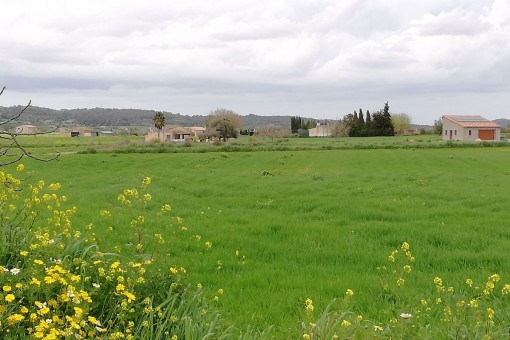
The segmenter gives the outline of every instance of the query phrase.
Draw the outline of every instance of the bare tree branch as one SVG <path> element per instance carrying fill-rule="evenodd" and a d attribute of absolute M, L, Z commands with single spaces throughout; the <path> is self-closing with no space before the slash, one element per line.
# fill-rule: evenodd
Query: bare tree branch
<path fill-rule="evenodd" d="M 58 152 L 55 156 L 48 158 L 41 158 L 33 155 L 29 152 L 18 142 L 17 137 L 21 134 L 11 132 L 4 130 L 0 130 L 0 140 L 4 140 L 8 142 L 5 146 L 0 145 L 0 167 L 19 162 L 24 157 L 28 157 L 39 161 L 46 162 L 55 160 L 61 155 Z M 0 126 L 5 125 L 19 118 L 31 105 L 31 100 L 22 110 L 12 117 L 0 123 Z M 53 132 L 59 127 L 56 127 L 53 131 L 47 132 L 24 134 L 25 135 L 39 135 Z M 0 92 L 0 96 L 2 95 L 6 87 L 4 86 Z M 4 157 L 11 158 L 8 160 L 3 160 Z"/>

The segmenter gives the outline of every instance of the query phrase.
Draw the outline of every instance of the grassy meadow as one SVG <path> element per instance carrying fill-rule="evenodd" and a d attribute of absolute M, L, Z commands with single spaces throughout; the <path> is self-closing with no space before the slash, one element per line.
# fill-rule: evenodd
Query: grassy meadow
<path fill-rule="evenodd" d="M 275 151 L 252 152 L 120 153 L 67 154 L 73 147 L 63 142 L 50 141 L 33 151 L 67 145 L 58 161 L 47 163 L 24 160 L 29 181 L 61 182 L 61 191 L 78 210 L 74 218 L 75 226 L 92 229 L 104 250 L 121 251 L 122 246 L 134 241 L 135 233 L 129 222 L 136 211 L 118 216 L 114 223 L 107 224 L 98 214 L 101 209 L 113 209 L 122 190 L 137 186 L 143 177 L 151 177 L 152 210 L 166 203 L 171 204 L 173 215 L 182 218 L 182 224 L 173 218 L 144 226 L 147 235 L 161 234 L 166 243 L 150 246 L 164 271 L 170 266 L 186 267 L 190 280 L 214 291 L 221 288 L 225 291 L 218 305 L 223 316 L 231 323 L 264 328 L 273 325 L 275 334 L 285 337 L 299 336 L 299 322 L 304 316 L 303 302 L 310 297 L 314 302 L 317 315 L 333 298 L 341 297 L 348 288 L 355 292 L 349 308 L 366 318 L 386 322 L 392 317 L 388 300 L 381 291 L 381 274 L 376 268 L 386 264 L 389 252 L 407 240 L 416 259 L 412 274 L 406 280 L 409 303 L 417 303 L 424 295 L 435 292 L 434 279 L 437 275 L 450 284 L 461 284 L 468 278 L 481 283 L 491 274 L 499 273 L 505 282 L 510 282 L 510 258 L 506 255 L 510 245 L 508 186 L 510 182 L 510 147 L 474 148 L 400 148 Z M 318 139 L 309 139 L 309 144 L 320 143 Z M 327 139 L 324 143 L 335 143 L 335 139 Z"/>

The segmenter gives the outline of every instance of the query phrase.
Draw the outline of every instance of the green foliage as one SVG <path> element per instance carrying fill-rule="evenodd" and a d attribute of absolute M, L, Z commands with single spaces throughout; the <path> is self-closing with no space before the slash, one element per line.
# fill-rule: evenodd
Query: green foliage
<path fill-rule="evenodd" d="M 165 125 L 165 117 L 163 113 L 161 112 L 156 112 L 153 117 L 153 123 L 155 128 L 159 130 L 162 130 Z"/>
<path fill-rule="evenodd" d="M 401 134 L 407 130 L 411 129 L 411 118 L 408 114 L 404 113 L 397 113 L 391 115 L 391 120 L 394 127 L 394 130 L 396 134 Z"/>
<path fill-rule="evenodd" d="M 307 130 L 316 127 L 317 123 L 316 121 L 312 119 L 308 119 L 306 120 L 303 118 L 299 116 L 293 116 L 295 117 L 291 117 L 291 133 L 295 134 L 299 134 L 300 130 Z"/>
<path fill-rule="evenodd" d="M 229 138 L 237 138 L 241 125 L 241 121 L 239 115 L 230 110 L 222 109 L 218 109 L 210 113 L 206 120 L 206 135 L 211 137 L 216 136 L 220 138 L 225 142 Z"/>
<path fill-rule="evenodd" d="M 389 110 L 388 102 L 386 102 L 383 109 L 371 115 L 367 109 L 366 118 L 363 115 L 362 109 L 360 109 L 358 114 L 355 110 L 353 114 L 348 114 L 343 118 L 343 122 L 348 129 L 348 135 L 352 137 L 381 136 L 394 136 L 394 128 Z"/>
<path fill-rule="evenodd" d="M 297 132 L 299 138 L 307 138 L 309 137 L 309 133 L 308 129 L 299 129 Z"/>
<path fill-rule="evenodd" d="M 440 117 L 438 120 L 434 120 L 433 130 L 436 135 L 442 135 L 443 131 L 443 125 L 442 120 Z"/>
<path fill-rule="evenodd" d="M 152 197 L 145 191 L 150 183 L 150 177 L 143 180 L 140 193 L 136 188 L 124 190 L 118 197 L 119 203 L 128 209 L 128 216 L 132 214 L 131 226 L 135 231 L 134 251 L 128 256 L 102 252 L 96 242 L 93 226 L 89 224 L 84 234 L 72 226 L 71 218 L 76 212 L 76 207 L 66 209 L 67 197 L 57 195 L 61 184 L 53 183 L 46 186 L 43 180 L 34 185 L 27 184 L 11 174 L 0 171 L 0 288 L 0 338 L 108 338 L 179 339 L 231 338 L 233 329 L 225 325 L 219 314 L 210 304 L 219 301 L 218 297 L 211 298 L 199 287 L 185 286 L 182 276 L 187 272 L 182 268 L 170 267 L 170 272 L 162 278 L 159 270 L 154 269 L 154 258 L 143 251 L 147 235 L 143 227 L 146 218 L 150 215 L 146 208 Z M 166 203 L 157 214 L 164 214 L 172 209 Z M 111 217 L 110 211 L 102 209 L 101 214 L 105 219 Z M 161 244 L 164 240 L 160 234 L 155 234 L 154 241 Z M 16 169 L 22 173 L 25 167 L 20 163 Z M 140 205 L 141 210 L 136 213 L 135 205 Z"/>
<path fill-rule="evenodd" d="M 478 286 L 470 277 L 454 286 L 447 286 L 439 276 L 429 282 L 435 289 L 425 290 L 416 295 L 416 290 L 408 288 L 414 282 L 411 280 L 415 258 L 411 253 L 409 244 L 405 241 L 400 247 L 390 252 L 387 264 L 377 267 L 381 274 L 381 294 L 383 301 L 383 309 L 386 313 L 384 320 L 374 321 L 352 312 L 355 301 L 351 301 L 357 296 L 349 288 L 343 298 L 335 298 L 324 310 L 318 319 L 313 319 L 313 305 L 311 299 L 307 299 L 304 309 L 307 313 L 308 321 L 302 323 L 303 339 L 374 338 L 419 339 L 447 338 L 452 339 L 486 339 L 507 338 L 510 328 L 506 322 L 510 317 L 507 307 L 510 291 L 510 284 L 501 284 L 500 274 L 492 274 Z"/>
<path fill-rule="evenodd" d="M 337 299 L 331 310 L 357 327 L 357 316 L 362 315 L 359 338 L 373 335 L 375 326 L 384 327 L 384 336 L 396 338 L 405 331 L 397 327 L 420 326 L 415 320 L 417 310 L 422 310 L 421 299 L 436 298 L 435 276 L 442 278 L 446 290 L 450 286 L 467 294 L 466 279 L 471 278 L 476 286 L 483 287 L 494 272 L 502 275 L 494 290 L 499 294 L 509 279 L 510 263 L 505 253 L 509 233 L 504 222 L 507 214 L 505 180 L 509 161 L 500 156 L 508 151 L 506 146 L 488 148 L 456 143 L 450 148 L 438 148 L 443 142 L 412 141 L 401 137 L 381 138 L 373 137 L 349 142 L 349 138 L 323 141 L 293 138 L 278 147 L 301 147 L 303 151 L 230 152 L 226 158 L 221 153 L 125 154 L 63 155 L 60 161 L 33 168 L 30 178 L 47 178 L 49 182 L 63 181 L 62 193 L 80 209 L 72 217 L 82 234 L 94 232 L 101 250 L 126 256 L 133 253 L 135 235 L 130 223 L 138 209 L 116 211 L 117 204 L 110 205 L 123 190 L 127 181 L 149 175 L 153 178 L 151 206 L 159 207 L 170 197 L 173 204 L 172 215 L 186 217 L 183 222 L 161 216 L 144 223 L 145 235 L 160 234 L 167 242 L 161 246 L 146 241 L 146 248 L 156 259 L 152 282 L 163 283 L 169 267 L 186 268 L 182 289 L 190 282 L 201 282 L 205 290 L 215 291 L 220 287 L 226 290 L 218 304 L 208 301 L 219 309 L 228 322 L 243 330 L 248 323 L 257 329 L 265 329 L 272 324 L 277 338 L 301 338 L 304 332 L 298 320 L 306 320 L 306 327 L 320 318 L 322 309 L 333 299 Z M 390 269 L 384 273 L 376 268 L 391 263 L 385 261 L 390 249 L 399 249 L 403 238 L 413 245 L 413 254 L 416 258 L 411 273 L 404 275 L 405 285 L 398 287 Z M 478 304 L 480 313 L 486 308 L 494 309 L 496 319 L 508 323 L 508 296 Z M 443 305 L 437 305 L 429 316 L 431 327 L 439 332 L 449 329 L 441 323 Z M 118 218 L 108 224 L 96 213 L 106 207 Z M 309 297 L 314 300 L 314 315 L 303 314 L 303 302 Z M 347 288 L 355 292 L 348 307 L 340 305 Z M 346 146 L 348 149 L 320 151 L 321 146 Z M 147 297 L 150 288 L 167 293 L 155 284 L 139 295 Z M 470 314 L 469 321 L 462 321 L 465 326 L 482 316 Z M 472 195 L 473 188 L 484 188 L 484 194 Z M 413 314 L 404 324 L 399 313 Z M 236 144 L 228 143 L 215 149 L 228 145 L 241 149 L 242 139 Z M 311 180 L 318 172 L 326 181 Z M 264 169 L 278 176 L 260 176 Z M 384 290 L 384 282 L 392 283 L 390 289 Z M 212 247 L 206 250 L 205 241 L 211 241 Z M 492 168 L 491 176 L 486 176 L 486 168 Z M 148 207 L 147 213 L 159 210 Z M 400 321 L 391 324 L 393 316 Z M 431 144 L 434 148 L 419 148 Z M 90 222 L 94 228 L 87 232 Z"/>

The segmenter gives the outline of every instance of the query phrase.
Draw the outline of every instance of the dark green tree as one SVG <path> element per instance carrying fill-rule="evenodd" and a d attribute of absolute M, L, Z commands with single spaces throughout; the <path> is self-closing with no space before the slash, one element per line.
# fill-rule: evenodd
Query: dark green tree
<path fill-rule="evenodd" d="M 291 117 L 291 132 L 293 133 L 297 133 L 300 129 L 304 128 L 304 122 L 302 117 L 298 116 L 293 116 L 295 117 Z"/>
<path fill-rule="evenodd" d="M 359 110 L 357 123 L 358 127 L 358 135 L 361 136 L 366 136 L 366 127 L 364 119 L 364 117 L 361 107 Z"/>
<path fill-rule="evenodd" d="M 440 135 L 442 134 L 443 128 L 442 118 L 437 119 L 439 120 L 434 120 L 434 124 L 433 129 L 434 129 L 434 133 Z"/>
<path fill-rule="evenodd" d="M 367 110 L 366 113 L 365 124 L 365 128 L 366 136 L 373 136 L 373 131 L 371 116 L 369 110 Z"/>
<path fill-rule="evenodd" d="M 371 135 L 378 136 L 394 136 L 394 127 L 391 119 L 391 115 L 389 111 L 389 107 L 388 102 L 386 102 L 383 109 L 378 111 L 372 115 L 372 128 L 373 134 Z"/>
<path fill-rule="evenodd" d="M 357 136 L 358 136 L 358 125 L 357 123 L 358 117 L 356 113 L 354 114 L 350 113 L 345 116 L 344 117 L 342 121 L 347 131 L 348 136 L 352 137 Z"/>
<path fill-rule="evenodd" d="M 238 132 L 241 127 L 241 120 L 238 114 L 230 110 L 222 109 L 218 109 L 211 112 L 209 116 L 206 119 L 206 135 L 211 136 L 217 136 L 225 141 L 229 138 L 238 138 Z"/>
<path fill-rule="evenodd" d="M 158 140 L 159 138 L 160 132 L 163 128 L 165 125 L 165 117 L 163 113 L 161 112 L 156 112 L 153 117 L 153 120 L 154 126 L 158 131 Z"/>
<path fill-rule="evenodd" d="M 383 136 L 394 136 L 394 127 L 389 109 L 389 105 L 387 101 L 384 105 L 383 111 L 384 121 L 384 132 Z"/>

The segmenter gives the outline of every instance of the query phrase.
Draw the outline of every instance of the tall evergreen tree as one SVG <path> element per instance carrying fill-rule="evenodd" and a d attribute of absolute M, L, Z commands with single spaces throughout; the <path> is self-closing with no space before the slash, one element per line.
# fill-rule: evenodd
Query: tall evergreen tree
<path fill-rule="evenodd" d="M 384 123 L 384 136 L 392 136 L 395 134 L 394 131 L 394 127 L 393 123 L 391 119 L 391 115 L 389 111 L 389 105 L 387 101 L 384 105 L 383 111 Z"/>
<path fill-rule="evenodd" d="M 358 126 L 358 136 L 366 136 L 366 127 L 363 114 L 362 111 L 362 109 L 360 108 L 358 116 L 357 124 Z"/>
<path fill-rule="evenodd" d="M 369 110 L 366 111 L 365 126 L 366 136 L 373 136 L 373 132 L 372 125 L 371 116 Z"/>

